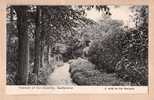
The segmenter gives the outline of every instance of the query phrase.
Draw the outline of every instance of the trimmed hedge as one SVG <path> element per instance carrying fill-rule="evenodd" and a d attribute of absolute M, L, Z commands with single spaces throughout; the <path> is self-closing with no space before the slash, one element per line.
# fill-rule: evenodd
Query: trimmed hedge
<path fill-rule="evenodd" d="M 73 81 L 74 82 L 79 85 L 91 85 L 95 86 L 94 85 L 98 86 L 102 85 L 103 86 L 113 86 L 118 85 L 116 86 L 123 85 L 121 86 L 126 85 L 127 85 L 131 84 L 129 82 L 125 82 L 120 79 L 119 80 L 116 76 L 116 74 L 112 73 L 114 74 L 101 73 L 100 71 L 96 70 L 94 65 L 90 62 L 87 60 L 86 60 L 79 58 L 80 59 L 70 61 L 69 64 L 70 62 L 70 69 L 71 77 Z"/>

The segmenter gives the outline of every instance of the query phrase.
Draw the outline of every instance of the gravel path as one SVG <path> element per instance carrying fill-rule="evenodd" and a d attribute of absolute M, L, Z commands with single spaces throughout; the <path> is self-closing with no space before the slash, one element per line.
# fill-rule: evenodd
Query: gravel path
<path fill-rule="evenodd" d="M 72 80 L 70 76 L 69 70 L 69 66 L 70 67 L 68 63 L 64 63 L 62 66 L 56 67 L 53 73 L 52 72 L 50 76 L 49 74 L 48 83 L 48 85 L 66 85 L 73 86 L 71 85 L 75 86 L 76 84 L 72 82 Z"/>

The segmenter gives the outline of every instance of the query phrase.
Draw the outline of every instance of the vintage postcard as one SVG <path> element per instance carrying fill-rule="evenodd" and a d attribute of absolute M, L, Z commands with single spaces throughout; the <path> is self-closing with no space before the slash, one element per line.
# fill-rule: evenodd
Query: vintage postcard
<path fill-rule="evenodd" d="M 3 86 L 4 94 L 8 95 L 49 94 L 47 95 L 62 94 L 101 94 L 106 95 L 110 94 L 139 95 L 150 95 L 151 91 L 152 79 L 151 80 L 152 75 L 150 72 L 152 69 L 149 60 L 152 54 L 150 54 L 150 43 L 152 31 L 151 18 L 153 8 L 149 5 L 150 0 L 145 2 L 128 4 L 101 3 L 95 4 L 91 3 L 67 4 L 63 4 L 55 3 L 57 4 L 29 3 L 7 3 L 0 8 L 4 13 L 3 20 L 3 35 L 4 41 L 2 42 L 5 49 L 2 50 L 4 55 L 1 59 L 5 59 L 2 63 L 4 77 L 1 80 L 5 80 L 1 86 Z"/>

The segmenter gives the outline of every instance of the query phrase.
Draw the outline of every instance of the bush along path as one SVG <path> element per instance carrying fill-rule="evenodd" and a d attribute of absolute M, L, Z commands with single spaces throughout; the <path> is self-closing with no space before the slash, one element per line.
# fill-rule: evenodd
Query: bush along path
<path fill-rule="evenodd" d="M 51 73 L 48 78 L 47 84 L 50 85 L 70 85 L 75 86 L 76 84 L 72 82 L 72 80 L 70 76 L 69 70 L 69 66 L 70 67 L 68 63 L 65 63 L 60 66 L 55 66 L 55 68 L 54 72 Z"/>
<path fill-rule="evenodd" d="M 132 84 L 130 82 L 126 82 L 119 78 L 117 76 L 115 73 L 111 73 L 101 72 L 94 67 L 96 66 L 87 60 L 80 58 L 76 59 L 78 60 L 73 60 L 69 62 L 70 64 L 70 68 L 69 72 L 71 73 L 71 77 L 73 81 L 74 82 L 79 85 L 86 85 L 90 86 L 88 85 L 101 86 L 128 86 Z"/>

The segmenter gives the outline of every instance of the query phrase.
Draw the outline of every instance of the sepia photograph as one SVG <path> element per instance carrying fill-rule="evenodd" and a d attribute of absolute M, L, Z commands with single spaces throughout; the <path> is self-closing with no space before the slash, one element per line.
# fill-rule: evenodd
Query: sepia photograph
<path fill-rule="evenodd" d="M 66 86 L 148 86 L 148 42 L 149 10 L 148 5 L 8 5 L 6 9 L 6 71 L 6 85 L 34 85 L 57 86 L 61 85 Z"/>

